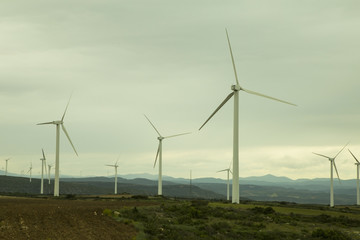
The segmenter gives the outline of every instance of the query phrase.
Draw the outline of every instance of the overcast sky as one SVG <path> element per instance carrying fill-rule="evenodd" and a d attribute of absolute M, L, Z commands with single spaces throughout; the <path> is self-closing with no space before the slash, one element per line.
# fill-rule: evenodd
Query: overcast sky
<path fill-rule="evenodd" d="M 55 125 L 36 126 L 41 122 L 60 120 L 71 93 L 72 97 L 65 120 L 65 125 L 79 154 L 76 156 L 65 136 L 61 132 L 60 163 L 61 174 L 110 176 L 114 170 L 104 164 L 113 164 L 119 156 L 119 174 L 144 173 L 157 174 L 157 168 L 153 168 L 158 142 L 157 134 L 142 114 L 147 115 L 163 136 L 194 131 L 189 135 L 163 140 L 163 175 L 188 178 L 191 169 L 194 177 L 226 177 L 226 173 L 215 173 L 229 166 L 232 158 L 233 100 L 229 101 L 200 132 L 196 131 L 230 92 L 235 80 L 225 32 L 228 28 L 241 87 L 295 103 L 296 107 L 240 92 L 240 177 L 270 174 L 296 179 L 301 178 L 329 177 L 329 160 L 311 154 L 315 152 L 333 156 L 350 140 L 349 148 L 360 158 L 360 95 L 360 2 L 356 0 L 299 0 L 170 1 L 120 0 L 38 1 L 13 0 L 0 2 L 0 168 L 5 169 L 5 159 L 11 157 L 8 171 L 17 173 L 28 170 L 31 161 L 36 173 L 40 172 L 42 147 L 49 162 L 53 164 L 55 151 Z M 346 148 L 336 161 L 341 179 L 356 178 L 354 162 Z"/>

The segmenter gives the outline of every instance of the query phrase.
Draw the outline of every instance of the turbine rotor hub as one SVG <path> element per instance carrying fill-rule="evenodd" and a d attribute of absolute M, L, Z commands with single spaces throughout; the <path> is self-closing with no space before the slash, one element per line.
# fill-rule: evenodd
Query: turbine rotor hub
<path fill-rule="evenodd" d="M 163 137 L 158 137 L 158 140 L 161 141 L 165 138 Z"/>
<path fill-rule="evenodd" d="M 240 91 L 241 89 L 242 88 L 238 85 L 232 85 L 231 88 L 231 90 L 236 91 Z"/>
<path fill-rule="evenodd" d="M 64 122 L 60 120 L 57 121 L 53 121 L 53 124 L 57 124 L 55 125 L 61 124 Z"/>

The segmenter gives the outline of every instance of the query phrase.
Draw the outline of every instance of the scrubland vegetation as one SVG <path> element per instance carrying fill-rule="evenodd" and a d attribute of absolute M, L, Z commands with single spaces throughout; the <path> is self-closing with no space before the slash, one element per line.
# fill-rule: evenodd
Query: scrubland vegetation
<path fill-rule="evenodd" d="M 284 203 L 266 203 L 248 202 L 239 205 L 223 202 L 212 202 L 201 200 L 192 200 L 194 201 L 160 199 L 155 201 L 153 206 L 146 206 L 125 207 L 120 209 L 105 209 L 103 213 L 117 221 L 134 226 L 138 232 L 136 239 L 185 239 L 189 240 L 196 239 L 262 239 L 266 240 L 285 239 L 336 239 L 341 240 L 360 239 L 360 208 L 355 207 L 343 207 L 329 208 L 325 206 L 288 204 Z"/>

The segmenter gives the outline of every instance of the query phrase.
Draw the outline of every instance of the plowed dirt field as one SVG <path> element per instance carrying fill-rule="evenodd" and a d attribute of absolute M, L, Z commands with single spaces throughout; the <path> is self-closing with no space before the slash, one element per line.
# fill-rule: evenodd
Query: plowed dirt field
<path fill-rule="evenodd" d="M 89 239 L 116 239 L 125 240 L 132 239 L 136 234 L 136 230 L 132 226 L 117 222 L 109 217 L 102 214 L 105 209 L 120 209 L 126 206 L 137 206 L 139 203 L 135 200 L 108 199 L 98 198 L 78 199 L 74 200 L 49 198 L 47 199 L 16 197 L 0 196 L 0 239 L 14 239 L 18 240 L 25 239 L 47 240 L 64 239 L 69 240 L 74 239 L 78 240 Z"/>

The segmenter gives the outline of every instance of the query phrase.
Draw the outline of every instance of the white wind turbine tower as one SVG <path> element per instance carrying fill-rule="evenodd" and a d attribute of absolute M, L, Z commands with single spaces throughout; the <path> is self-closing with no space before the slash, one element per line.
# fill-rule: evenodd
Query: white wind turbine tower
<path fill-rule="evenodd" d="M 119 158 L 114 165 L 105 165 L 108 166 L 116 168 L 115 169 L 115 189 L 114 192 L 116 196 L 117 193 L 117 173 L 118 163 L 117 165 Z"/>
<path fill-rule="evenodd" d="M 61 119 L 56 121 L 42 123 L 36 124 L 39 125 L 43 125 L 52 124 L 56 125 L 56 149 L 55 168 L 55 173 L 54 192 L 54 196 L 59 196 L 59 160 L 60 140 L 60 126 L 68 139 L 71 145 L 77 156 L 78 156 L 78 154 L 68 134 L 64 125 L 64 118 L 67 111 L 68 106 L 70 102 L 71 96 L 66 107 L 63 115 Z"/>
<path fill-rule="evenodd" d="M 205 122 L 199 129 L 200 130 L 226 103 L 230 99 L 234 96 L 234 108 L 233 143 L 233 168 L 232 199 L 232 203 L 240 203 L 239 188 L 239 92 L 242 91 L 255 95 L 267 98 L 278 101 L 284 103 L 296 106 L 295 104 L 275 98 L 256 92 L 242 88 L 239 84 L 234 59 L 230 42 L 227 30 L 226 31 L 227 39 L 229 47 L 234 72 L 235 76 L 236 84 L 231 86 L 232 93 L 229 94 L 225 99 L 210 116 Z"/>
<path fill-rule="evenodd" d="M 158 195 L 162 195 L 162 140 L 168 138 L 175 137 L 187 134 L 188 134 L 192 133 L 190 132 L 179 134 L 163 137 L 152 123 L 146 115 L 144 115 L 149 122 L 158 134 L 160 136 L 158 137 L 159 143 L 158 148 L 154 164 L 154 169 L 159 155 L 159 162 L 158 167 L 159 165 L 158 183 Z"/>
<path fill-rule="evenodd" d="M 340 179 L 335 162 L 336 157 L 339 155 L 348 144 L 348 142 L 333 158 L 320 154 L 313 152 L 313 154 L 326 158 L 330 161 L 330 207 L 334 207 L 334 196 L 333 179 L 333 168 L 335 168 L 336 173 L 339 180 L 340 182 Z"/>
<path fill-rule="evenodd" d="M 44 155 L 44 151 L 42 148 L 42 152 L 43 158 L 40 158 L 40 159 L 42 162 L 41 178 L 41 192 L 39 193 L 43 194 L 44 184 L 43 185 L 44 179 L 44 167 L 45 169 L 45 175 L 47 175 L 46 160 L 45 153 Z"/>
<path fill-rule="evenodd" d="M 5 174 L 5 176 L 7 176 L 8 168 L 8 160 L 10 160 L 10 158 L 6 159 L 5 158 L 6 163 Z"/>
<path fill-rule="evenodd" d="M 353 153 L 348 149 L 349 151 L 356 161 L 355 165 L 357 166 L 357 205 L 360 205 L 360 196 L 359 181 L 360 164 L 359 160 L 355 157 Z"/>
<path fill-rule="evenodd" d="M 32 164 L 31 162 L 30 167 L 27 173 L 30 173 L 29 178 L 30 182 L 31 182 L 32 178 Z"/>
<path fill-rule="evenodd" d="M 232 172 L 230 168 L 229 166 L 229 168 L 218 171 L 216 172 L 222 172 L 226 171 L 227 173 L 227 199 L 229 202 L 229 173 L 233 173 Z"/>

